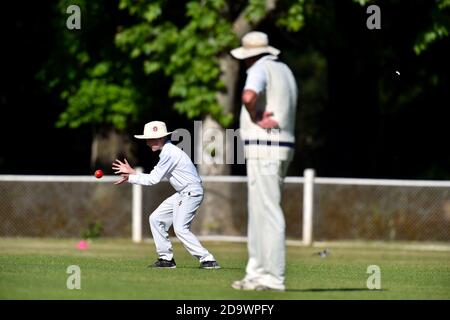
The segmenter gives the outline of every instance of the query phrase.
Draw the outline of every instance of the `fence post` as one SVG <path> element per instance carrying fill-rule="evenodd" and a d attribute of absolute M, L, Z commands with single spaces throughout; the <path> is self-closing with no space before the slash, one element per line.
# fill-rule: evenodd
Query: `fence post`
<path fill-rule="evenodd" d="M 142 241 L 142 185 L 133 184 L 132 187 L 132 242 L 138 243 Z M 143 169 L 140 167 L 134 169 L 139 173 L 143 173 Z"/>
<path fill-rule="evenodd" d="M 313 234 L 313 211 L 314 189 L 314 181 L 315 173 L 313 169 L 305 169 L 304 174 L 303 202 L 303 243 L 308 246 L 312 244 Z"/>

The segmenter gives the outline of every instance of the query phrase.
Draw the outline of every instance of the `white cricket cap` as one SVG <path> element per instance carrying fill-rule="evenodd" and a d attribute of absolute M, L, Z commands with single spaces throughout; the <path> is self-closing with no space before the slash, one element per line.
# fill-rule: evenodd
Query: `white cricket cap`
<path fill-rule="evenodd" d="M 245 59 L 265 53 L 268 53 L 277 56 L 281 51 L 271 46 L 269 46 L 269 42 L 267 34 L 257 31 L 253 31 L 246 34 L 242 39 L 242 46 L 238 48 L 231 50 L 231 55 L 237 59 L 241 60 Z"/>
<path fill-rule="evenodd" d="M 164 137 L 171 134 L 173 132 L 167 132 L 167 128 L 165 123 L 160 121 L 154 121 L 147 123 L 144 127 L 144 131 L 142 135 L 134 135 L 135 138 L 140 139 L 156 139 Z"/>

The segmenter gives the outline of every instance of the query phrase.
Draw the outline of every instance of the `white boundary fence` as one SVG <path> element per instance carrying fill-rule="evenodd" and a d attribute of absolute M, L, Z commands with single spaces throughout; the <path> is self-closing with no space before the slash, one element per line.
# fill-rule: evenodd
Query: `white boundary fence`
<path fill-rule="evenodd" d="M 302 218 L 303 223 L 302 230 L 302 243 L 305 245 L 312 245 L 314 239 L 313 230 L 314 204 L 314 194 L 315 186 L 324 185 L 350 185 L 373 186 L 423 187 L 439 187 L 450 188 L 450 181 L 409 180 L 364 179 L 342 178 L 334 178 L 316 177 L 313 169 L 306 169 L 304 172 L 304 177 L 288 177 L 284 180 L 286 184 L 303 184 L 303 207 Z M 0 175 L 0 182 L 4 181 L 17 182 L 78 182 L 101 183 L 114 183 L 118 178 L 114 176 L 105 176 L 101 179 L 96 179 L 91 176 L 48 176 L 26 175 Z M 132 190 L 132 223 L 132 233 L 131 237 L 134 242 L 138 243 L 143 241 L 142 233 L 143 197 L 143 187 L 138 185 L 133 185 Z M 201 178 L 205 182 L 245 183 L 248 178 L 241 176 L 205 176 Z M 138 172 L 142 172 L 142 168 L 138 168 Z"/>

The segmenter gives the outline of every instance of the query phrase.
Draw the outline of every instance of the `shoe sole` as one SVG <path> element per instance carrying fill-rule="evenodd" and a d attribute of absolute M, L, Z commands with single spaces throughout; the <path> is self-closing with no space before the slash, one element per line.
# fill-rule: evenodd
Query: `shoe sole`
<path fill-rule="evenodd" d="M 177 266 L 165 267 L 150 266 L 146 267 L 148 268 L 152 268 L 161 269 L 175 269 L 176 267 Z"/>
<path fill-rule="evenodd" d="M 202 269 L 221 269 L 221 267 L 220 266 L 217 266 L 213 267 L 199 267 Z"/>
<path fill-rule="evenodd" d="M 246 290 L 243 286 L 239 285 L 232 284 L 231 286 L 233 289 L 240 290 Z M 247 290 L 249 290 L 248 288 Z"/>
<path fill-rule="evenodd" d="M 230 286 L 233 288 L 237 290 L 252 291 L 256 289 L 247 287 L 242 283 L 234 283 Z"/>
<path fill-rule="evenodd" d="M 237 290 L 252 291 L 268 291 L 283 292 L 286 290 L 273 288 L 262 285 L 257 285 L 254 287 L 245 287 L 245 285 L 239 283 L 239 284 L 232 283 L 231 287 Z"/>

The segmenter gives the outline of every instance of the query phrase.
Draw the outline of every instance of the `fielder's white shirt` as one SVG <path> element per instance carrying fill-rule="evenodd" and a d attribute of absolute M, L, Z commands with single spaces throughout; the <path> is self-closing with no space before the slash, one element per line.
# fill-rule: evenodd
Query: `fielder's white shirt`
<path fill-rule="evenodd" d="M 258 60 L 246 71 L 247 75 L 246 81 L 245 83 L 244 90 L 251 90 L 258 94 L 265 90 L 267 82 L 267 74 L 263 64 L 264 61 L 269 60 L 277 60 L 277 57 L 272 55 L 266 55 Z"/>
<path fill-rule="evenodd" d="M 129 183 L 151 186 L 156 184 L 166 177 L 174 189 L 179 192 L 191 185 L 197 186 L 201 186 L 202 181 L 198 173 L 196 168 L 187 154 L 167 140 L 161 151 L 159 156 L 160 160 L 154 168 L 149 174 L 140 173 L 138 174 L 130 174 L 128 180 Z"/>
<path fill-rule="evenodd" d="M 258 96 L 256 101 L 255 108 L 258 112 L 267 111 L 273 113 L 272 119 L 278 122 L 278 128 L 271 130 L 263 129 L 253 122 L 245 106 L 242 106 L 240 117 L 240 136 L 244 143 L 245 157 L 248 159 L 253 158 L 257 158 L 285 160 L 292 160 L 294 154 L 295 142 L 295 125 L 297 102 L 297 85 L 292 72 L 287 65 L 277 60 L 277 56 L 267 55 L 256 61 L 247 71 L 247 77 L 244 89 L 252 90 L 256 92 Z"/>

